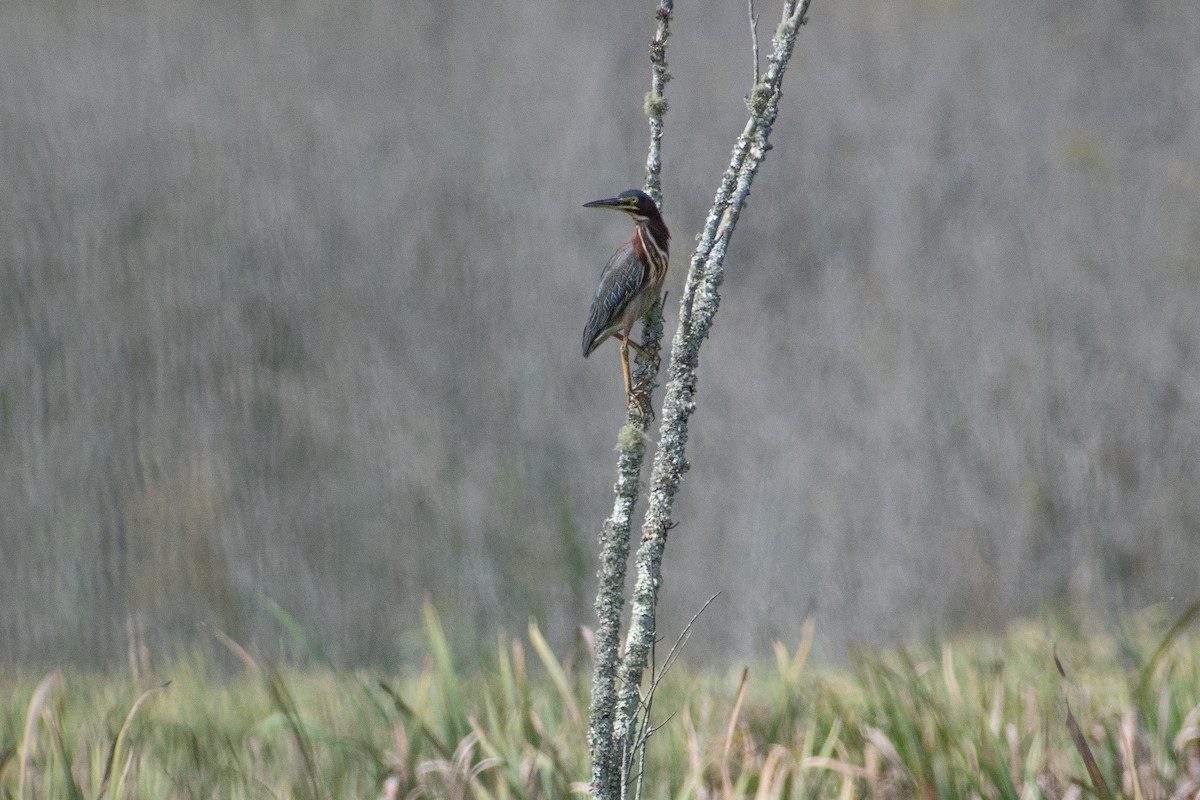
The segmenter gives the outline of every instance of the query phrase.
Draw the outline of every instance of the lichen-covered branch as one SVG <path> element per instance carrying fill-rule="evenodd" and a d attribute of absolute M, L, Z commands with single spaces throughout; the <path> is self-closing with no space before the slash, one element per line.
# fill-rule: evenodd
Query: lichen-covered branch
<path fill-rule="evenodd" d="M 645 99 L 645 112 L 649 119 L 651 136 L 646 165 L 646 191 L 662 211 L 663 205 L 661 186 L 661 147 L 663 132 L 663 121 L 668 107 L 665 97 L 665 85 L 672 78 L 667 70 L 666 53 L 666 44 L 673 7 L 673 0 L 660 0 L 656 16 L 658 21 L 655 36 L 650 45 L 652 69 L 652 85 Z"/>
<path fill-rule="evenodd" d="M 746 98 L 750 117 L 733 150 L 733 154 L 711 208 L 699 243 L 691 261 L 680 306 L 680 321 L 673 340 L 660 431 L 660 441 L 652 469 L 649 499 L 636 561 L 637 577 L 631 605 L 631 621 L 624 656 L 619 668 L 620 692 L 612 735 L 622 742 L 628 764 L 640 699 L 640 688 L 655 635 L 654 615 L 661 583 L 661 562 L 672 519 L 673 502 L 682 477 L 689 467 L 685 457 L 689 418 L 695 410 L 699 348 L 709 332 L 719 304 L 719 289 L 724 277 L 723 264 L 726 250 L 755 176 L 769 148 L 768 139 L 778 111 L 783 76 L 791 56 L 799 28 L 804 22 L 810 0 L 785 0 L 782 22 L 776 32 L 766 73 Z"/>
<path fill-rule="evenodd" d="M 613 737 L 617 702 L 616 677 L 626 571 L 630 547 L 632 514 L 638 498 L 640 479 L 647 438 L 648 418 L 632 408 L 618 436 L 617 478 L 613 511 L 603 525 L 600 537 L 600 558 L 599 583 L 596 601 L 597 624 L 588 734 L 588 742 L 592 757 L 592 796 L 597 800 L 611 800 L 620 796 L 620 772 L 619 741 Z M 664 93 L 667 80 L 666 43 L 670 30 L 673 0 L 659 0 L 655 37 L 651 42 L 652 86 L 646 98 L 645 109 L 650 121 L 651 138 L 646 166 L 646 192 L 662 207 L 660 171 L 663 118 L 667 108 Z M 661 302 L 644 321 L 642 344 L 649 352 L 657 352 L 662 338 Z M 635 382 L 651 391 L 657 376 L 657 365 L 647 363 L 639 355 L 634 375 Z"/>
<path fill-rule="evenodd" d="M 593 797 L 610 797 L 599 787 L 608 786 L 616 769 L 616 756 L 613 744 L 613 725 L 616 707 L 616 678 L 621 617 L 624 600 L 624 583 L 630 547 L 631 516 L 638 497 L 638 486 L 645 447 L 646 431 L 631 421 L 622 430 L 618 447 L 618 474 L 613 512 L 603 525 L 600 537 L 600 557 L 599 584 L 595 607 L 598 619 L 594 645 L 594 660 L 588 735 L 588 743 L 592 758 Z"/>

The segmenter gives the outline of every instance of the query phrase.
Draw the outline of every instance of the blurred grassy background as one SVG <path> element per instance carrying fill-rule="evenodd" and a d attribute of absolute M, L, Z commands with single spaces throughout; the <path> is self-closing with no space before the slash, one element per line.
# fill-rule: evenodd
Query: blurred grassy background
<path fill-rule="evenodd" d="M 1196 637 L 1179 638 L 1160 608 L 1127 617 L 1126 635 L 1080 637 L 1056 627 L 1020 620 L 999 635 L 932 641 L 914 647 L 854 653 L 849 667 L 833 668 L 810 652 L 813 628 L 807 625 L 796 645 L 774 644 L 775 662 L 731 669 L 695 670 L 676 662 L 653 695 L 653 735 L 645 764 L 645 796 L 682 800 L 720 798 L 1034 798 L 1074 800 L 1084 797 L 1193 798 L 1200 783 L 1200 661 Z M 558 658 L 532 623 L 523 637 L 499 636 L 482 662 L 469 667 L 455 654 L 435 613 L 424 614 L 426 660 L 422 669 L 403 672 L 282 667 L 248 657 L 233 677 L 198 649 L 163 669 L 173 680 L 165 687 L 114 669 L 102 673 L 74 668 L 44 676 L 0 668 L 0 790 L 13 797 L 203 797 L 556 798 L 587 796 L 585 726 L 590 665 L 580 641 Z M 1070 712 L 1084 744 L 1073 742 L 1064 723 Z M 1070 677 L 1061 680 L 1052 664 L 1060 657 Z"/>
<path fill-rule="evenodd" d="M 0 553 L 0 660 L 106 662 L 139 652 L 169 653 L 207 623 L 243 642 L 273 647 L 279 628 L 265 595 L 288 612 L 340 663 L 390 662 L 411 654 L 421 598 L 429 595 L 460 646 L 537 618 L 556 648 L 592 616 L 594 535 L 611 500 L 614 434 L 623 414 L 616 348 L 582 361 L 576 344 L 599 269 L 628 226 L 578 206 L 642 182 L 651 3 L 401 2 L 17 2 L 0 4 Z M 1033 0 L 1016 10 L 979 0 L 873 2 L 816 3 L 797 49 L 771 154 L 730 252 L 723 311 L 705 355 L 687 479 L 667 561 L 662 630 L 674 631 L 717 589 L 690 653 L 730 659 L 797 636 L 806 609 L 815 608 L 822 634 L 843 641 L 908 635 L 924 626 L 982 628 L 1047 607 L 1078 621 L 1194 597 L 1200 561 L 1200 160 L 1200 6 L 1189 0 L 1110 4 Z M 671 44 L 664 182 L 677 281 L 742 119 L 751 70 L 744 2 L 701 0 L 679 5 Z M 777 10 L 760 2 L 766 35 Z"/>

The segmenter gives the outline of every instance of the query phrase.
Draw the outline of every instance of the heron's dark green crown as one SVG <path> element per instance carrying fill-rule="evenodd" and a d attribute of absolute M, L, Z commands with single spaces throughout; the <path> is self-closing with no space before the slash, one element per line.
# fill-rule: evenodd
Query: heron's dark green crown
<path fill-rule="evenodd" d="M 594 201 L 584 204 L 585 207 L 608 208 L 626 213 L 637 220 L 648 220 L 661 222 L 661 215 L 655 202 L 649 195 L 640 190 L 632 189 L 623 192 L 615 197 Z"/>

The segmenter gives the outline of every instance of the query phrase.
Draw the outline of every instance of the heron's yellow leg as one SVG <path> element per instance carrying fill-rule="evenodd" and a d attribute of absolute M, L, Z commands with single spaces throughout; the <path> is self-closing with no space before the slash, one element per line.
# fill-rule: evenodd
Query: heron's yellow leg
<path fill-rule="evenodd" d="M 633 345 L 625 338 L 621 338 L 621 352 L 624 382 L 627 401 L 627 406 L 636 406 L 639 415 L 644 417 L 649 415 L 652 419 L 654 415 L 650 402 L 650 397 L 640 383 L 636 388 L 632 383 L 628 355 L 628 345 Z"/>
<path fill-rule="evenodd" d="M 628 344 L 628 346 L 633 348 L 636 352 L 644 358 L 648 359 L 652 358 L 651 354 L 640 344 L 634 341 L 620 333 L 614 333 L 613 336 Z"/>
<path fill-rule="evenodd" d="M 627 397 L 627 403 L 632 402 L 631 385 L 631 380 L 628 351 L 629 347 L 629 341 L 627 337 L 621 336 L 620 352 L 622 364 L 625 393 Z"/>
<path fill-rule="evenodd" d="M 653 364 L 656 372 L 660 364 L 660 359 L 657 352 L 652 352 L 640 344 L 618 332 L 612 335 L 633 348 L 642 358 Z"/>

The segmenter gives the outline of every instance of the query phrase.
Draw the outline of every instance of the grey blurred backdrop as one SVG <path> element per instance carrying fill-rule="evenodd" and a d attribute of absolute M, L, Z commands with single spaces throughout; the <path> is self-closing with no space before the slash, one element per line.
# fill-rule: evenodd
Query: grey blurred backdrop
<path fill-rule="evenodd" d="M 642 183 L 653 2 L 405 1 L 4 2 L 0 20 L 0 662 L 122 661 L 132 642 L 156 655 L 190 643 L 215 648 L 205 626 L 269 650 L 281 634 L 267 598 L 291 613 L 339 663 L 389 663 L 412 654 L 422 598 L 430 597 L 457 643 L 482 643 L 535 617 L 559 647 L 593 617 L 595 535 L 611 501 L 615 433 L 625 414 L 616 346 L 580 358 L 579 336 L 599 270 L 629 223 L 579 205 Z M 793 640 L 807 611 L 836 642 L 999 625 L 1012 614 L 1108 615 L 1196 598 L 1200 553 L 1200 5 L 1192 0 L 1031 0 L 1013 5 L 971 0 L 816 0 L 796 50 L 771 153 L 730 250 L 723 306 L 704 354 L 686 477 L 668 550 L 661 629 L 670 636 L 712 592 L 724 592 L 698 626 L 694 657 L 747 658 L 776 637 Z M 674 245 L 668 336 L 689 251 L 743 118 L 752 69 L 743 0 L 680 0 L 671 44 L 664 185 Z M 759 0 L 765 51 L 778 8 Z"/>

